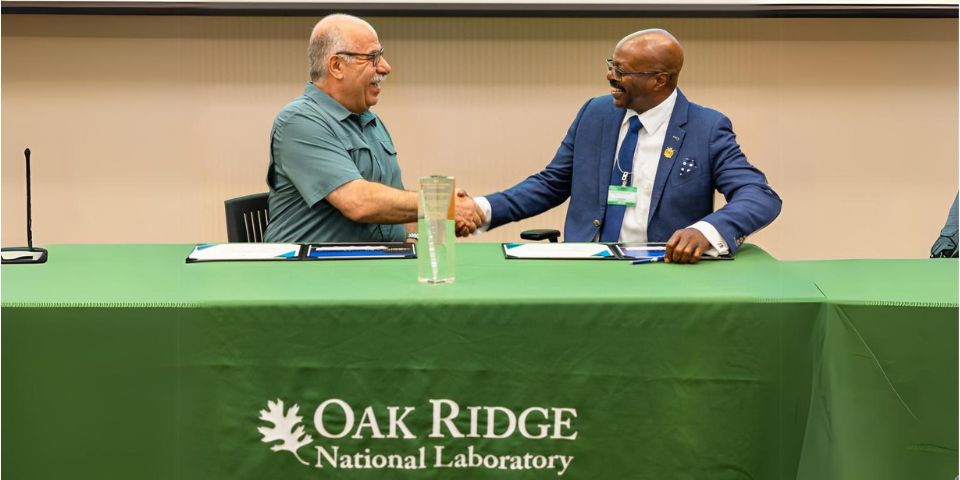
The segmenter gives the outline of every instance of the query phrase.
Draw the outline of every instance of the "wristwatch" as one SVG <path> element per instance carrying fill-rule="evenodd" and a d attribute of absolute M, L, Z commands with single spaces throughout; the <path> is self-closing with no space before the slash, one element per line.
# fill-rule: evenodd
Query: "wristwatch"
<path fill-rule="evenodd" d="M 417 232 L 406 233 L 406 239 L 411 240 L 418 240 L 419 237 Z"/>

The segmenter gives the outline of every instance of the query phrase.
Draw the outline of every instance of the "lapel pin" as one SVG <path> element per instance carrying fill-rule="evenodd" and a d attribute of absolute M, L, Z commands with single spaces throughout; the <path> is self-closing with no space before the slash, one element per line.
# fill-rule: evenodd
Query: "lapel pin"
<path fill-rule="evenodd" d="M 673 157 L 674 151 L 672 147 L 669 147 L 665 149 L 663 153 L 664 157 L 665 157 L 669 159 Z"/>

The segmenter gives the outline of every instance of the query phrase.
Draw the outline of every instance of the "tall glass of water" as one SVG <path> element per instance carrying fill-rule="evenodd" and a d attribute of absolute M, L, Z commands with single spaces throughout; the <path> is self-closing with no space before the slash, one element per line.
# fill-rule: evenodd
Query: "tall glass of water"
<path fill-rule="evenodd" d="M 453 177 L 441 176 L 420 177 L 420 198 L 418 217 L 418 240 L 417 244 L 418 266 L 418 280 L 423 283 L 434 284 L 450 283 L 454 281 L 455 263 L 455 181 Z"/>

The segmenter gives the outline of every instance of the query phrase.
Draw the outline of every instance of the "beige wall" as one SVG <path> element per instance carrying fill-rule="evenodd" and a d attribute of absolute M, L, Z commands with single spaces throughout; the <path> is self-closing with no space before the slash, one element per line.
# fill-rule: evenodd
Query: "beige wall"
<path fill-rule="evenodd" d="M 456 175 L 463 187 L 476 194 L 504 188 L 544 166 L 585 98 L 606 93 L 603 60 L 623 34 L 658 25 L 674 32 L 686 46 L 686 64 L 680 85 L 690 99 L 730 115 L 743 148 L 784 199 L 784 211 L 775 223 L 750 239 L 780 258 L 923 257 L 934 240 L 958 186 L 958 62 L 957 19 L 569 19 L 373 18 L 394 69 L 376 108 L 395 138 L 408 187 L 422 174 Z M 222 200 L 264 189 L 268 133 L 274 113 L 303 89 L 306 39 L 315 18 L 279 18 L 2 15 L 2 244 L 23 245 L 23 147 L 33 149 L 35 238 L 39 244 L 225 241 Z M 479 241 L 513 241 L 522 229 L 563 225 L 563 207 L 533 219 L 486 234 Z"/>

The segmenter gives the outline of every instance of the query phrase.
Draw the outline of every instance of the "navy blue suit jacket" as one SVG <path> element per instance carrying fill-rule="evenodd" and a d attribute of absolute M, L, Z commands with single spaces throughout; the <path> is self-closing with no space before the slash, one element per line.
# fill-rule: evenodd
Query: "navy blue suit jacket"
<path fill-rule="evenodd" d="M 685 228 L 702 219 L 715 227 L 733 252 L 746 236 L 772 222 L 779 214 L 782 202 L 769 186 L 763 173 L 749 163 L 739 147 L 729 119 L 719 112 L 692 103 L 679 91 L 669 124 L 656 173 L 648 219 L 648 242 L 665 242 L 676 230 Z M 626 110 L 615 106 L 610 95 L 592 98 L 583 105 L 569 129 L 553 160 L 541 171 L 507 190 L 486 196 L 492 208 L 491 228 L 539 214 L 571 199 L 564 227 L 564 240 L 572 242 L 596 241 L 605 218 L 607 195 L 620 129 Z M 714 212 L 714 190 L 725 196 L 727 204 Z"/>

